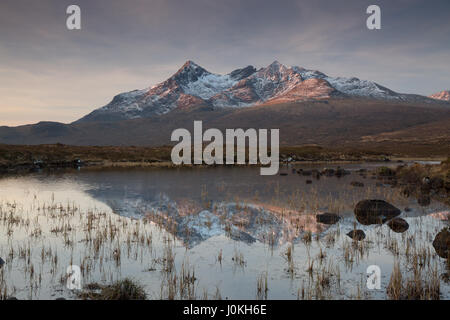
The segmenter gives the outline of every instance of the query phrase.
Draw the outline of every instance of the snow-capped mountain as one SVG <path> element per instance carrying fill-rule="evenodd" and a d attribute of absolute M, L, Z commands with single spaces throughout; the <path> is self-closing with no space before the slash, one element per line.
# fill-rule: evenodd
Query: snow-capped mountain
<path fill-rule="evenodd" d="M 431 98 L 438 100 L 446 101 L 450 101 L 450 90 L 446 90 L 439 92 L 429 96 Z"/>
<path fill-rule="evenodd" d="M 264 68 L 257 70 L 251 65 L 224 75 L 212 73 L 191 61 L 187 61 L 175 74 L 165 81 L 150 88 L 122 93 L 114 97 L 110 103 L 103 107 L 94 111 L 81 119 L 77 122 L 128 120 L 126 119 L 145 118 L 165 114 L 175 109 L 189 108 L 195 106 L 207 106 L 215 108 L 232 107 L 244 107 L 259 104 L 264 104 L 303 101 L 313 99 L 328 99 L 334 97 L 352 97 L 406 101 L 426 101 L 431 99 L 416 95 L 399 94 L 374 82 L 354 78 L 331 77 L 319 71 L 306 69 L 295 66 L 287 67 L 276 61 Z"/>

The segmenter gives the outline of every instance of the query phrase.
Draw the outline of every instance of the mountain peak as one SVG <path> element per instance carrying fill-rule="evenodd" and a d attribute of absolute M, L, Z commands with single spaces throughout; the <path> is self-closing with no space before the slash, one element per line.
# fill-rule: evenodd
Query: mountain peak
<path fill-rule="evenodd" d="M 175 74 L 175 75 L 183 73 L 194 73 L 198 76 L 204 73 L 209 73 L 209 72 L 191 60 L 187 60 L 182 66 Z"/>
<path fill-rule="evenodd" d="M 284 70 L 289 69 L 284 65 L 282 64 L 278 61 L 276 60 L 272 62 L 267 68 L 267 69 L 278 70 Z"/>
<path fill-rule="evenodd" d="M 446 90 L 430 95 L 429 97 L 437 100 L 450 101 L 450 90 Z"/>

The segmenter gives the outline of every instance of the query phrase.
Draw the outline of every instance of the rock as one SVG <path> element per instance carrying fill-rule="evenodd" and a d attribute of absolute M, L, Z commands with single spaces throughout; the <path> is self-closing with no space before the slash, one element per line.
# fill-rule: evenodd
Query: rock
<path fill-rule="evenodd" d="M 0 256 L 0 268 L 2 268 L 5 263 L 5 262 Z"/>
<path fill-rule="evenodd" d="M 335 174 L 338 178 L 339 177 L 346 175 L 349 175 L 350 173 L 350 171 L 348 171 L 339 167 L 336 170 Z"/>
<path fill-rule="evenodd" d="M 306 180 L 306 184 L 312 184 L 312 180 Z"/>
<path fill-rule="evenodd" d="M 445 259 L 450 258 L 450 232 L 448 228 L 445 228 L 439 232 L 436 236 L 432 244 L 437 254 L 441 257 Z"/>
<path fill-rule="evenodd" d="M 340 219 L 340 218 L 341 217 L 334 213 L 324 213 L 320 214 L 317 214 L 316 217 L 316 221 L 319 223 L 330 225 L 337 223 Z"/>
<path fill-rule="evenodd" d="M 424 177 L 422 180 L 422 184 L 427 185 L 429 185 L 431 183 L 431 179 L 428 177 Z"/>
<path fill-rule="evenodd" d="M 398 233 L 402 233 L 408 230 L 409 228 L 409 224 L 404 219 L 400 218 L 395 218 L 388 221 L 387 224 L 393 231 Z"/>
<path fill-rule="evenodd" d="M 313 171 L 312 169 L 312 176 L 317 179 L 320 179 L 321 174 L 318 170 L 314 169 Z"/>
<path fill-rule="evenodd" d="M 364 187 L 364 183 L 356 181 L 353 181 L 349 184 L 355 187 Z"/>
<path fill-rule="evenodd" d="M 364 225 L 377 224 L 381 224 L 399 215 L 400 215 L 401 211 L 394 206 L 383 200 L 362 200 L 356 204 L 354 211 L 356 218 L 360 223 Z"/>
<path fill-rule="evenodd" d="M 359 230 L 353 230 L 348 233 L 347 232 L 347 237 L 348 236 L 354 240 L 359 241 L 364 240 L 366 236 L 364 232 L 364 231 L 357 229 Z"/>
<path fill-rule="evenodd" d="M 325 168 L 322 172 L 322 174 L 329 177 L 334 175 L 335 174 L 335 170 L 331 168 Z"/>
<path fill-rule="evenodd" d="M 5 300 L 18 300 L 16 297 L 12 296 L 10 297 L 9 297 Z"/>
<path fill-rule="evenodd" d="M 303 176 L 311 176 L 312 175 L 312 171 L 308 170 L 303 170 L 302 173 Z"/>
<path fill-rule="evenodd" d="M 60 301 L 65 300 L 67 300 L 63 297 L 59 297 L 54 300 L 56 300 Z"/>
<path fill-rule="evenodd" d="M 283 172 L 278 175 L 282 176 L 287 176 L 288 174 L 284 172 Z"/>

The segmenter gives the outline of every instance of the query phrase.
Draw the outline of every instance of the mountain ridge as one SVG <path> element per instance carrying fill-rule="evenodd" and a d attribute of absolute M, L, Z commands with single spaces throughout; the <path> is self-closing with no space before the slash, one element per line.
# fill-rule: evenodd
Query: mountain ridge
<path fill-rule="evenodd" d="M 434 103 L 435 99 L 413 94 L 401 94 L 368 80 L 361 80 L 357 78 L 331 77 L 317 70 L 311 70 L 296 66 L 288 67 L 276 61 L 265 67 L 258 69 L 252 66 L 236 69 L 227 74 L 214 74 L 189 59 L 168 79 L 150 88 L 121 93 L 115 96 L 110 103 L 88 114 L 75 122 L 90 122 L 127 120 L 139 118 L 147 118 L 168 113 L 178 108 L 183 109 L 200 106 L 208 107 L 213 109 L 222 108 L 239 108 L 262 104 L 268 104 L 292 102 L 298 102 L 312 99 L 319 100 L 337 98 L 361 98 L 411 102 Z"/>

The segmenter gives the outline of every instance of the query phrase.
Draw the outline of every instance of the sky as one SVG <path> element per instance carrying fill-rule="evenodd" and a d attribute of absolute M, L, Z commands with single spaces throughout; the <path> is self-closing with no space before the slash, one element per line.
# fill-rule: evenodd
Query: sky
<path fill-rule="evenodd" d="M 237 68 L 252 65 L 258 68 L 266 66 L 276 60 L 288 66 L 294 65 L 321 71 L 331 76 L 355 77 L 374 81 L 395 91 L 427 95 L 450 88 L 450 0 L 341 0 L 337 1 L 267 0 L 64 0 L 0 0 L 0 125 L 14 126 L 42 121 L 56 121 L 69 123 L 106 104 L 118 93 L 152 86 L 166 79 L 178 70 L 186 60 L 192 60 L 213 73 L 227 73 Z M 81 9 L 81 30 L 68 30 L 66 26 L 66 7 L 76 3 Z M 381 30 L 368 30 L 366 26 L 366 9 L 372 3 L 381 7 Z"/>

